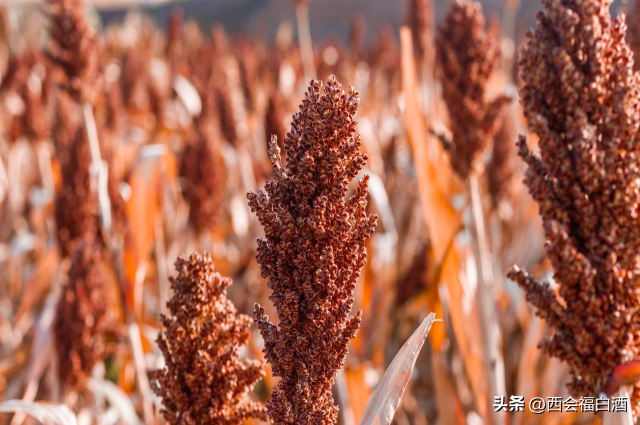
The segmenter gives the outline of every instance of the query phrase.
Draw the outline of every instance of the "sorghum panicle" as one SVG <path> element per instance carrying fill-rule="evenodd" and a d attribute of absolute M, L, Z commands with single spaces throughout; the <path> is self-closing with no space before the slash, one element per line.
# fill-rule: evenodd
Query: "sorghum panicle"
<path fill-rule="evenodd" d="M 190 220 L 198 231 L 204 231 L 212 228 L 219 219 L 225 189 L 222 170 L 223 162 L 212 143 L 204 132 L 198 131 L 194 140 L 187 144 L 181 160 L 180 175 L 185 178 L 188 185 L 185 190 L 185 196 L 189 204 L 189 212 Z"/>
<path fill-rule="evenodd" d="M 511 187 L 516 165 L 515 162 L 516 154 L 517 131 L 513 115 L 506 111 L 501 115 L 499 127 L 494 139 L 493 150 L 492 156 L 487 168 L 487 182 L 492 201 L 494 207 L 496 207 L 502 199 L 508 199 L 511 194 Z"/>
<path fill-rule="evenodd" d="M 219 119 L 220 131 L 227 141 L 234 146 L 236 146 L 239 140 L 237 130 L 237 124 L 232 97 L 228 85 L 224 84 L 221 84 L 216 87 L 215 94 L 215 100 L 217 104 L 217 111 Z"/>
<path fill-rule="evenodd" d="M 56 192 L 55 211 L 58 241 L 62 254 L 67 255 L 71 253 L 78 242 L 89 239 L 101 244 L 100 214 L 97 193 L 92 184 L 90 151 L 85 130 L 81 125 L 79 118 L 80 112 L 77 106 L 69 96 L 62 92 L 58 96 L 55 119 L 52 134 L 61 176 L 61 184 Z M 114 232 L 122 234 L 127 230 L 125 203 L 118 189 L 118 184 L 111 172 L 108 176 L 107 188 L 111 202 L 111 212 Z M 109 160 L 108 154 L 104 157 Z"/>
<path fill-rule="evenodd" d="M 354 195 L 345 200 L 349 185 L 366 163 L 367 157 L 360 150 L 361 143 L 354 118 L 359 105 L 359 93 L 351 87 L 346 93 L 332 75 L 326 84 L 313 80 L 283 142 L 287 158 L 285 164 L 281 164 L 277 142 L 272 139 L 270 151 L 275 180 L 265 184 L 265 191 L 248 194 L 249 204 L 264 228 L 265 238 L 258 241 L 257 260 L 272 292 L 270 297 L 277 310 L 279 322 L 276 326 L 269 320 L 261 306 L 256 305 L 255 316 L 265 343 L 265 355 L 279 381 L 267 405 L 270 419 L 275 424 L 336 424 L 338 410 L 333 401 L 331 390 L 336 374 L 345 361 L 349 342 L 355 335 L 361 323 L 361 311 L 351 318 L 355 285 L 366 262 L 365 243 L 376 227 L 377 217 L 366 213 L 368 176 L 361 180 Z"/>
<path fill-rule="evenodd" d="M 156 340 L 165 359 L 166 366 L 155 373 L 154 392 L 164 400 L 162 413 L 166 421 L 171 424 L 242 425 L 247 418 L 267 419 L 264 407 L 257 403 L 246 400 L 248 393 L 264 374 L 263 364 L 259 361 L 241 360 L 238 351 L 250 338 L 251 319 L 247 316 L 238 314 L 234 306 L 226 297 L 226 290 L 232 281 L 216 272 L 210 255 L 194 253 L 187 257 L 180 257 L 176 262 L 177 277 L 171 279 L 173 295 L 168 304 L 170 314 L 162 317 L 163 329 Z"/>
<path fill-rule="evenodd" d="M 11 124 L 11 135 L 13 140 L 22 135 L 33 141 L 41 141 L 48 138 L 51 124 L 47 106 L 49 86 L 53 80 L 50 65 L 39 51 L 30 49 L 22 54 L 10 57 L 7 64 L 7 68 L 0 83 L 0 93 L 14 92 L 24 102 L 24 110 L 14 118 Z"/>
<path fill-rule="evenodd" d="M 62 293 L 58 303 L 53 329 L 55 337 L 59 377 L 71 388 L 76 388 L 82 385 L 90 375 L 94 366 L 101 358 L 105 351 L 105 334 L 113 329 L 114 319 L 108 312 L 108 291 L 104 280 L 105 272 L 102 247 L 87 239 L 74 250 L 66 284 L 62 287 Z"/>
<path fill-rule="evenodd" d="M 568 387 L 574 396 L 597 396 L 615 367 L 640 355 L 640 297 L 640 229 L 638 222 L 640 169 L 638 165 L 640 150 L 640 75 L 633 72 L 632 52 L 625 41 L 626 24 L 623 17 L 612 21 L 609 10 L 612 0 L 544 0 L 536 29 L 529 33 L 527 45 L 522 49 L 520 63 L 523 84 L 520 97 L 530 127 L 539 137 L 540 156 L 532 155 L 522 137 L 519 144 L 520 155 L 528 165 L 525 181 L 531 194 L 539 205 L 547 240 L 546 249 L 554 269 L 557 288 L 538 282 L 528 273 L 516 267 L 509 275 L 527 292 L 527 298 L 552 329 L 552 334 L 540 343 L 548 354 L 566 361 L 573 375 Z M 631 400 L 636 412 L 640 396 L 637 384 Z"/>
<path fill-rule="evenodd" d="M 101 80 L 100 65 L 100 56 L 101 46 L 93 29 L 87 22 L 84 16 L 84 0 L 50 0 L 51 12 L 51 37 L 53 41 L 50 53 L 56 63 L 64 70 L 68 80 L 68 91 L 80 102 L 93 103 L 99 90 L 99 84 Z"/>
<path fill-rule="evenodd" d="M 247 111 L 253 111 L 255 107 L 259 73 L 259 62 L 255 48 L 251 43 L 246 42 L 239 42 L 238 51 L 238 68 L 241 86 Z"/>
<path fill-rule="evenodd" d="M 61 184 L 56 193 L 55 208 L 58 242 L 63 256 L 71 253 L 78 242 L 87 239 L 94 239 L 99 235 L 100 223 L 100 215 L 96 191 L 91 186 L 90 166 L 91 160 L 89 149 L 84 130 L 77 121 L 71 119 L 73 113 L 79 114 L 77 107 L 66 95 L 61 94 L 58 103 L 56 122 L 54 129 L 54 145 L 58 147 L 57 156 L 62 178 Z"/>
<path fill-rule="evenodd" d="M 488 82 L 496 68 L 499 51 L 499 45 L 494 34 L 485 30 L 485 21 L 480 3 L 467 0 L 453 0 L 448 13 L 438 29 L 436 46 L 437 74 L 442 84 L 442 94 L 449 111 L 450 125 L 454 141 L 446 146 L 450 153 L 452 166 L 462 179 L 466 179 L 472 171 L 476 160 L 492 140 L 498 128 L 498 118 L 509 99 L 503 95 L 488 103 L 486 96 Z"/>

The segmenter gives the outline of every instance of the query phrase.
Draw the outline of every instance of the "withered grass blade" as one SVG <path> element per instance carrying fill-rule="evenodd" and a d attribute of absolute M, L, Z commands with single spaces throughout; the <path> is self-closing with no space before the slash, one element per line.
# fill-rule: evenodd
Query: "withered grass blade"
<path fill-rule="evenodd" d="M 400 403 L 419 354 L 435 319 L 435 313 L 430 313 L 403 346 L 387 369 L 376 389 L 372 395 L 359 425 L 390 425 Z"/>
<path fill-rule="evenodd" d="M 45 402 L 27 402 L 19 400 L 10 400 L 0 403 L 0 413 L 22 413 L 32 417 L 46 425 L 78 425 L 76 417 L 66 405 L 60 404 L 56 404 Z"/>

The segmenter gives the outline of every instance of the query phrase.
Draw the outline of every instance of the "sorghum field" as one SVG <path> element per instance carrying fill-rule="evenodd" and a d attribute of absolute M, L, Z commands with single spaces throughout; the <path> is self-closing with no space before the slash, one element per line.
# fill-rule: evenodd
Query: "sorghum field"
<path fill-rule="evenodd" d="M 120 20 L 103 23 L 95 5 L 76 0 L 0 3 L 0 424 L 111 425 L 172 424 L 217 425 L 423 425 L 634 424 L 640 413 L 640 76 L 633 52 L 640 54 L 640 0 L 612 6 L 612 0 L 526 0 L 526 9 L 540 9 L 528 32 L 517 19 L 519 0 L 504 0 L 501 16 L 486 16 L 477 0 L 437 0 L 445 15 L 436 20 L 431 0 L 409 0 L 402 27 L 367 28 L 367 19 L 354 13 L 349 40 L 311 38 L 310 0 L 285 1 L 296 20 L 280 23 L 274 37 L 224 30 L 221 22 L 205 28 L 176 8 L 162 25 L 135 6 Z"/>

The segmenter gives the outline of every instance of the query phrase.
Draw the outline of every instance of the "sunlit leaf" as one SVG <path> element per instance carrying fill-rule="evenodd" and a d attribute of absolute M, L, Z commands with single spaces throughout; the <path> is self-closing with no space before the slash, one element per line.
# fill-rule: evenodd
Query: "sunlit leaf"
<path fill-rule="evenodd" d="M 370 400 L 359 424 L 364 425 L 387 425 L 391 423 L 401 400 L 421 349 L 427 337 L 435 318 L 435 314 L 431 313 L 422 323 L 400 350 L 387 369 Z"/>

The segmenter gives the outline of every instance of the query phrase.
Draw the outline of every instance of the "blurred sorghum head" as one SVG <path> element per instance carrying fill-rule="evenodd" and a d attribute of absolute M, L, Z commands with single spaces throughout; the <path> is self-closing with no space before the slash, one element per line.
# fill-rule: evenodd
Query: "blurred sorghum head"
<path fill-rule="evenodd" d="M 545 231 L 547 255 L 553 265 L 556 287 L 537 282 L 532 275 L 516 267 L 509 275 L 526 291 L 527 298 L 537 309 L 537 314 L 545 319 L 553 333 L 540 343 L 545 352 L 561 359 L 570 366 L 572 377 L 568 387 L 574 396 L 596 396 L 616 366 L 640 355 L 640 297 L 640 229 L 638 222 L 640 169 L 638 165 L 640 150 L 640 76 L 633 72 L 632 53 L 625 41 L 626 26 L 623 18 L 612 21 L 609 10 L 612 0 L 544 0 L 537 27 L 529 35 L 520 57 L 522 83 L 520 97 L 530 129 L 539 136 L 539 157 L 530 152 L 523 137 L 519 142 L 520 155 L 528 165 L 525 181 L 531 194 L 539 205 Z M 632 396 L 632 406 L 637 410 L 640 395 L 637 384 Z"/>
<path fill-rule="evenodd" d="M 7 93 L 14 93 L 22 100 L 24 107 L 14 118 L 11 127 L 11 140 L 24 135 L 31 141 L 41 141 L 48 138 L 51 127 L 47 95 L 50 91 L 48 87 L 53 79 L 50 64 L 40 52 L 34 49 L 29 49 L 23 53 L 12 56 L 8 59 L 7 68 L 0 82 L 0 93 L 7 97 Z"/>
<path fill-rule="evenodd" d="M 91 157 L 86 134 L 77 117 L 80 113 L 78 106 L 64 93 L 60 93 L 56 108 L 56 117 L 53 129 L 53 141 L 56 148 L 56 157 L 60 167 L 61 181 L 56 193 L 54 214 L 56 219 L 58 242 L 63 255 L 67 255 L 73 251 L 74 245 L 78 242 L 88 238 L 98 242 L 102 241 L 100 227 L 100 213 L 96 188 L 92 182 L 91 169 Z M 119 234 L 126 232 L 126 220 L 125 203 L 118 189 L 118 183 L 110 173 L 108 179 L 108 191 L 111 202 L 111 211 L 114 230 Z"/>
<path fill-rule="evenodd" d="M 190 219 L 197 231 L 205 231 L 212 228 L 219 219 L 225 191 L 223 165 L 223 161 L 220 153 L 216 151 L 216 147 L 203 131 L 197 131 L 195 138 L 191 142 L 187 143 L 180 163 L 180 174 L 186 181 L 185 196 L 190 208 L 189 213 Z"/>
<path fill-rule="evenodd" d="M 54 131 L 54 144 L 60 148 L 56 151 L 61 173 L 61 183 L 56 193 L 55 208 L 58 242 L 63 255 L 67 255 L 72 252 L 75 244 L 85 238 L 95 238 L 99 235 L 100 219 L 97 194 L 91 184 L 90 166 L 91 162 L 89 147 L 83 129 L 78 123 L 71 120 L 65 122 L 61 121 L 73 111 L 79 112 L 74 104 L 63 95 L 59 99 L 56 124 Z"/>
<path fill-rule="evenodd" d="M 64 70 L 67 78 L 67 89 L 78 101 L 92 103 L 99 92 L 99 84 L 101 80 L 100 65 L 100 56 L 101 48 L 96 33 L 84 18 L 84 0 L 49 0 L 51 20 L 51 36 L 52 42 L 50 53 L 55 62 Z"/>
<path fill-rule="evenodd" d="M 492 140 L 498 128 L 500 113 L 509 99 L 501 95 L 489 103 L 486 97 L 489 80 L 496 68 L 499 51 L 499 44 L 494 34 L 485 30 L 485 21 L 480 2 L 466 0 L 453 0 L 448 13 L 438 28 L 436 45 L 437 75 L 442 84 L 442 94 L 448 108 L 451 131 L 453 136 L 453 142 L 444 146 L 450 151 L 452 167 L 462 179 L 466 179 L 472 171 L 476 160 Z"/>
<path fill-rule="evenodd" d="M 511 187 L 516 165 L 516 151 L 517 134 L 516 125 L 513 114 L 506 111 L 501 116 L 498 130 L 494 139 L 493 151 L 491 159 L 487 167 L 487 182 L 493 205 L 495 208 L 501 200 L 510 198 L 511 192 Z"/>
<path fill-rule="evenodd" d="M 214 98 L 216 102 L 220 132 L 227 141 L 235 147 L 239 141 L 237 130 L 237 125 L 236 116 L 229 86 L 226 84 L 220 84 L 216 86 Z"/>
<path fill-rule="evenodd" d="M 170 315 L 162 316 L 163 328 L 157 340 L 167 365 L 155 373 L 153 390 L 163 401 L 162 415 L 169 424 L 207 424 L 242 425 L 247 418 L 267 419 L 264 407 L 257 403 L 246 400 L 248 393 L 259 379 L 264 376 L 263 364 L 259 361 L 243 360 L 239 359 L 239 349 L 249 341 L 251 320 L 248 316 L 238 314 L 233 304 L 226 297 L 227 288 L 232 281 L 216 272 L 210 255 L 194 253 L 187 257 L 180 257 L 176 262 L 177 278 L 170 278 L 173 295 L 167 305 Z"/>
<path fill-rule="evenodd" d="M 114 330 L 114 318 L 110 315 L 108 307 L 109 292 L 106 286 L 102 247 L 89 240 L 85 240 L 74 250 L 66 284 L 62 287 L 62 291 L 58 304 L 53 329 L 55 337 L 59 376 L 63 382 L 71 388 L 77 388 L 84 383 L 95 365 L 105 353 L 105 334 Z"/>
<path fill-rule="evenodd" d="M 367 157 L 360 151 L 361 141 L 356 129 L 355 115 L 359 105 L 359 93 L 351 87 L 346 93 L 332 75 L 325 84 L 313 80 L 283 142 L 287 157 L 285 165 L 281 163 L 277 142 L 272 139 L 270 152 L 275 179 L 265 185 L 265 191 L 248 194 L 250 208 L 256 213 L 265 233 L 264 239 L 258 241 L 257 260 L 272 292 L 270 298 L 278 311 L 278 325 L 271 322 L 260 305 L 256 305 L 255 316 L 265 343 L 265 355 L 279 381 L 267 405 L 271 422 L 278 424 L 336 424 L 338 410 L 333 401 L 331 390 L 336 374 L 343 364 L 347 355 L 349 341 L 355 336 L 361 321 L 361 312 L 351 317 L 355 284 L 366 261 L 365 243 L 375 230 L 377 217 L 366 213 L 368 191 L 366 175 L 359 183 L 354 195 L 345 200 L 350 183 L 365 165 Z"/>

